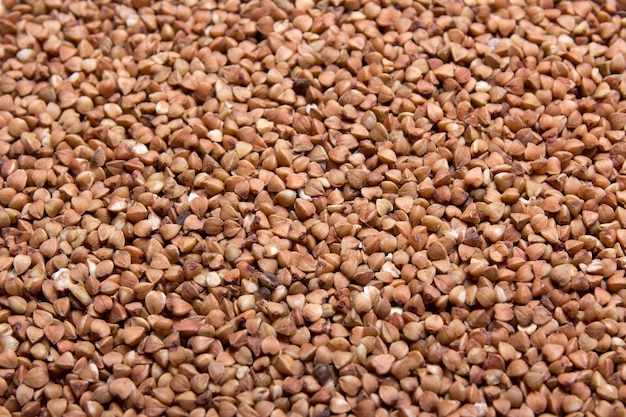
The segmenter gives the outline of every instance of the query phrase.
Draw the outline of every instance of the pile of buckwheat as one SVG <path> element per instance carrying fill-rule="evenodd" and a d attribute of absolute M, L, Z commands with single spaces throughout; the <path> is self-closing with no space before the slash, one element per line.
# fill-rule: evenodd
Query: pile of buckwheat
<path fill-rule="evenodd" d="M 618 417 L 626 416 L 626 137 L 626 3 L 622 0 L 577 1 L 529 0 L 254 0 L 250 1 L 54 0 L 3 0 L 0 6 L 0 417 L 204 417 L 531 417 L 535 416 Z"/>

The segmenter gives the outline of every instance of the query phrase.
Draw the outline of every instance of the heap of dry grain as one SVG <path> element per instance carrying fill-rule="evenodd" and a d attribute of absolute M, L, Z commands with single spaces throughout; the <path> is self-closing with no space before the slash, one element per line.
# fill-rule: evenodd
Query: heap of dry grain
<path fill-rule="evenodd" d="M 4 0 L 0 12 L 0 416 L 105 417 L 162 416 L 226 417 L 427 416 L 529 417 L 537 415 L 623 417 L 626 398 L 625 306 L 626 178 L 624 174 L 626 107 L 626 19 L 615 2 L 528 0 L 267 1 L 118 1 Z"/>

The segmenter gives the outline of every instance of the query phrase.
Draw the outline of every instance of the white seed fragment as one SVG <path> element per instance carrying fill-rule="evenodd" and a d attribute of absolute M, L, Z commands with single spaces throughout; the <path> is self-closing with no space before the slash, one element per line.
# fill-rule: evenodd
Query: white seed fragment
<path fill-rule="evenodd" d="M 133 146 L 133 150 L 136 155 L 142 155 L 148 152 L 148 149 L 146 145 L 142 143 L 138 143 Z"/>
<path fill-rule="evenodd" d="M 217 129 L 213 129 L 208 132 L 207 136 L 211 141 L 219 143 L 220 142 L 222 142 L 222 133 L 221 131 Z"/>
<path fill-rule="evenodd" d="M 491 88 L 491 86 L 488 82 L 481 80 L 476 83 L 475 91 L 480 92 L 489 92 Z"/>
<path fill-rule="evenodd" d="M 68 268 L 61 268 L 51 275 L 51 276 L 54 281 L 54 286 L 57 291 L 63 291 L 69 289 L 73 284 L 70 276 L 70 272 Z M 94 270 L 95 272 L 95 267 Z"/>

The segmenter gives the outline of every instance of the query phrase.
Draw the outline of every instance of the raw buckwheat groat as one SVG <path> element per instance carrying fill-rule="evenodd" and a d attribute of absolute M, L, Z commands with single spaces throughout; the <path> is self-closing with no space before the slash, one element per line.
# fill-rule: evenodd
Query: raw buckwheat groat
<path fill-rule="evenodd" d="M 2 0 L 0 7 L 0 417 L 330 417 L 624 417 L 626 396 L 626 254 L 626 5 L 623 0 L 581 1 L 531 0 L 251 0 L 113 0 Z"/>

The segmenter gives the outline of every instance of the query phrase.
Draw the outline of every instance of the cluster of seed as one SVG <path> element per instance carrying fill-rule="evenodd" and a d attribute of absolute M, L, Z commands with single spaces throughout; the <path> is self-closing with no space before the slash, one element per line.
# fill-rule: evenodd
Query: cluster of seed
<path fill-rule="evenodd" d="M 289 417 L 531 417 L 536 415 L 618 417 L 626 415 L 626 275 L 626 19 L 623 1 L 483 0 L 252 0 L 116 1 L 4 0 L 0 7 L 0 416 L 103 417 Z"/>

